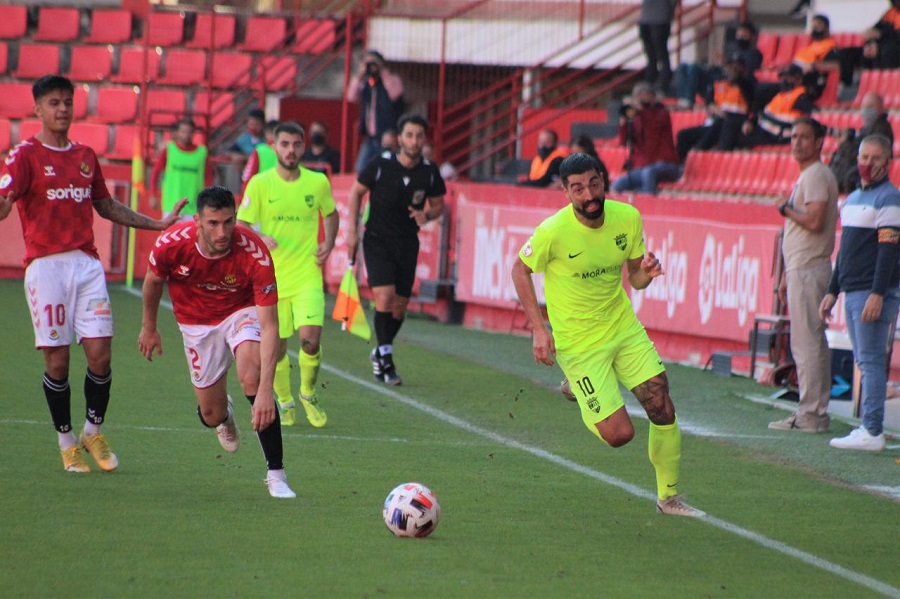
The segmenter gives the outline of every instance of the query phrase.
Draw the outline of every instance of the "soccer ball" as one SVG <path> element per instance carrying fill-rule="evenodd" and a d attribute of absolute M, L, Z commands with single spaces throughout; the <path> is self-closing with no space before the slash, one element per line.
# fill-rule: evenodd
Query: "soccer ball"
<path fill-rule="evenodd" d="M 412 482 L 399 485 L 388 494 L 383 507 L 383 518 L 387 528 L 397 537 L 425 537 L 432 533 L 440 521 L 441 510 L 439 502 L 432 491 L 427 487 L 419 483 Z"/>

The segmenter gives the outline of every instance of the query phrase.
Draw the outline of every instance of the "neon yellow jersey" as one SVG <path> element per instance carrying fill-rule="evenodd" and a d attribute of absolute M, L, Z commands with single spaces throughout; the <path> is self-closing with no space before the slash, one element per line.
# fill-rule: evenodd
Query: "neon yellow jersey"
<path fill-rule="evenodd" d="M 301 175 L 297 180 L 289 182 L 282 180 L 276 168 L 254 175 L 248 182 L 245 193 L 237 214 L 237 218 L 252 225 L 259 224 L 259 234 L 273 237 L 277 243 L 277 248 L 271 250 L 280 297 L 288 297 L 309 286 L 322 286 L 322 272 L 315 260 L 315 253 L 318 247 L 319 215 L 328 216 L 336 210 L 330 183 L 325 175 L 299 166 Z"/>
<path fill-rule="evenodd" d="M 557 350 L 568 353 L 590 350 L 597 340 L 607 340 L 619 330 L 621 325 L 631 323 L 636 317 L 623 285 L 623 270 L 627 273 L 626 260 L 642 257 L 645 251 L 642 222 L 638 211 L 630 205 L 607 199 L 604 205 L 604 225 L 598 229 L 591 229 L 578 221 L 570 204 L 542 222 L 519 252 L 520 259 L 535 272 L 544 272 L 545 299 Z"/>

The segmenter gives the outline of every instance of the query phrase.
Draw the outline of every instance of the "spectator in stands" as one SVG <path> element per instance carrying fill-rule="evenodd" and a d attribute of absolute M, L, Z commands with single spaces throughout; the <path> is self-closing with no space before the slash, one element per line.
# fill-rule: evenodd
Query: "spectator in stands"
<path fill-rule="evenodd" d="M 378 153 L 380 156 L 386 153 L 393 154 L 399 151 L 400 147 L 396 129 L 390 128 L 383 132 L 380 139 L 380 147 Z"/>
<path fill-rule="evenodd" d="M 870 70 L 877 70 L 894 69 L 900 67 L 900 34 L 897 29 L 900 24 L 900 1 L 897 1 L 881 18 L 873 27 L 863 33 L 863 46 L 857 47 L 841 48 L 839 52 L 840 64 L 840 81 L 846 87 L 851 87 L 854 82 L 855 69 L 859 68 Z"/>
<path fill-rule="evenodd" d="M 245 167 L 242 172 L 241 185 L 241 197 L 243 197 L 247 184 L 252 177 L 260 172 L 264 172 L 275 167 L 277 160 L 277 156 L 274 149 L 274 132 L 279 123 L 279 121 L 273 119 L 266 122 L 264 129 L 264 142 L 257 144 L 252 152 L 249 156 Z"/>
<path fill-rule="evenodd" d="M 645 81 L 654 86 L 662 93 L 668 93 L 672 75 L 668 46 L 668 39 L 670 35 L 677 0 L 642 0 L 641 11 L 638 21 L 639 33 L 647 60 L 647 66 L 645 72 Z"/>
<path fill-rule="evenodd" d="M 195 145 L 193 139 L 197 128 L 191 119 L 185 118 L 175 124 L 171 141 L 160 151 L 151 173 L 150 186 L 150 204 L 153 209 L 159 208 L 161 203 L 163 214 L 169 214 L 181 199 L 187 198 L 188 202 L 181 211 L 182 218 L 191 218 L 196 212 L 196 198 L 200 191 L 206 187 L 212 185 L 214 174 L 212 166 L 208 158 L 208 148 L 204 145 Z M 163 183 L 160 188 L 160 177 Z"/>
<path fill-rule="evenodd" d="M 857 157 L 861 140 L 871 135 L 880 135 L 885 137 L 893 144 L 894 137 L 882 96 L 870 91 L 861 100 L 860 112 L 863 123 L 862 127 L 857 133 L 852 129 L 842 129 L 834 132 L 839 144 L 830 163 L 830 167 L 838 182 L 840 193 L 849 193 L 859 186 L 859 174 L 857 166 Z"/>
<path fill-rule="evenodd" d="M 357 75 L 351 82 L 346 91 L 347 101 L 358 101 L 360 105 L 360 116 L 359 131 L 362 141 L 356 164 L 356 171 L 360 172 L 372 158 L 379 154 L 382 134 L 387 130 L 395 128 L 404 108 L 404 91 L 402 79 L 386 67 L 384 57 L 377 51 L 369 50 L 364 57 Z"/>
<path fill-rule="evenodd" d="M 883 428 L 887 378 L 887 349 L 900 304 L 900 272 L 897 267 L 900 254 L 900 191 L 888 179 L 892 147 L 889 139 L 876 135 L 862 139 L 858 159 L 861 187 L 850 194 L 841 209 L 842 232 L 839 252 L 827 294 L 823 297 L 819 310 L 820 317 L 827 323 L 839 292 L 844 292 L 845 317 L 855 360 L 861 370 L 862 424 L 845 437 L 832 439 L 831 447 L 881 452 L 885 446 Z"/>
<path fill-rule="evenodd" d="M 680 130 L 677 135 L 677 150 L 682 161 L 686 160 L 688 151 L 694 148 L 701 150 L 708 150 L 714 147 L 724 151 L 731 151 L 737 147 L 742 127 L 748 116 L 753 93 L 753 81 L 745 76 L 744 63 L 738 55 L 733 55 L 725 65 L 726 79 L 714 83 L 712 97 L 707 98 L 709 117 L 704 125 Z"/>
<path fill-rule="evenodd" d="M 814 108 L 813 102 L 807 93 L 803 81 L 803 73 L 800 67 L 793 64 L 782 69 L 779 75 L 780 91 L 766 105 L 757 117 L 751 116 L 742 127 L 742 133 L 739 143 L 739 147 L 750 148 L 760 145 L 790 144 L 791 127 L 797 119 L 811 114 Z"/>
<path fill-rule="evenodd" d="M 446 161 L 440 164 L 439 169 L 441 175 L 445 181 L 452 180 L 456 180 L 459 178 L 459 174 L 454 166 L 450 162 Z M 422 149 L 422 157 L 429 162 L 435 162 L 434 155 L 434 148 L 430 143 L 426 143 Z"/>
<path fill-rule="evenodd" d="M 313 121 L 309 128 L 309 143 L 300 160 L 310 169 L 330 175 L 341 171 L 341 155 L 339 151 L 329 146 L 327 140 L 327 127 L 320 121 Z M 328 168 L 324 168 L 326 164 Z"/>
<path fill-rule="evenodd" d="M 716 65 L 704 65 L 693 63 L 682 63 L 677 70 L 676 77 L 678 84 L 678 107 L 688 109 L 693 107 L 696 96 L 701 93 L 708 104 L 712 95 L 715 82 L 727 78 L 727 61 L 725 66 L 720 67 Z M 728 61 L 736 59 L 742 63 L 744 76 L 755 84 L 755 73 L 762 65 L 763 56 L 756 44 L 757 36 L 757 29 L 753 23 L 746 21 L 739 24 L 736 30 L 734 43 L 726 44 L 724 56 L 728 57 Z"/>
<path fill-rule="evenodd" d="M 814 16 L 811 21 L 810 42 L 795 53 L 792 64 L 799 66 L 803 72 L 836 70 L 838 66 L 838 44 L 830 35 L 830 21 L 827 16 L 819 14 Z"/>
<path fill-rule="evenodd" d="M 827 290 L 831 277 L 831 257 L 833 252 L 838 211 L 838 187 L 833 174 L 820 160 L 826 130 L 818 121 L 805 117 L 794 122 L 791 135 L 791 152 L 800 169 L 800 175 L 788 201 L 778 200 L 776 204 L 785 221 L 782 249 L 784 272 L 778 288 L 779 298 L 787 305 L 790 316 L 790 344 L 799 384 L 799 403 L 796 412 L 767 426 L 771 429 L 815 433 L 827 431 L 830 420 L 827 411 L 831 393 L 831 356 L 825 333 L 826 326 L 818 314 L 818 307 Z"/>
<path fill-rule="evenodd" d="M 681 176 L 681 168 L 674 144 L 671 120 L 667 109 L 658 101 L 651 84 L 641 82 L 634 87 L 631 103 L 623 105 L 619 120 L 619 142 L 630 148 L 629 157 L 625 166 L 626 173 L 613 182 L 612 190 L 618 192 L 633 190 L 656 194 L 658 182 L 674 182 Z"/>
<path fill-rule="evenodd" d="M 254 109 L 249 112 L 246 123 L 246 131 L 239 136 L 233 145 L 229 147 L 227 151 L 233 162 L 244 163 L 253 152 L 257 145 L 265 142 L 264 132 L 265 126 L 265 115 L 262 109 Z"/>
<path fill-rule="evenodd" d="M 580 153 L 590 156 L 596 160 L 599 167 L 598 172 L 603 180 L 604 192 L 609 191 L 611 184 L 609 172 L 607 167 L 603 161 L 599 156 L 592 139 L 586 135 L 578 135 L 570 142 L 569 151 L 569 155 Z"/>
<path fill-rule="evenodd" d="M 543 129 L 538 133 L 537 148 L 537 154 L 532 161 L 530 171 L 527 178 L 521 181 L 521 185 L 536 187 L 546 187 L 551 184 L 559 181 L 559 166 L 567 155 L 566 149 L 558 146 L 558 133 L 552 129 Z"/>

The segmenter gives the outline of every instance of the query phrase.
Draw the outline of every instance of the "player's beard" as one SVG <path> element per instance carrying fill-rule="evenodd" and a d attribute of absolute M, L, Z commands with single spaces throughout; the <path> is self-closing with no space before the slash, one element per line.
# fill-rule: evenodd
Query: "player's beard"
<path fill-rule="evenodd" d="M 291 162 L 291 155 L 284 160 L 280 157 L 277 158 L 278 162 L 283 169 L 290 171 L 297 169 L 299 163 L 299 159 L 295 157 Z"/>
<path fill-rule="evenodd" d="M 580 206 L 576 205 L 574 210 L 585 218 L 592 221 L 600 219 L 604 214 L 605 196 L 594 197 Z M 591 202 L 599 202 L 597 208 L 593 210 L 585 210 L 583 206 Z"/>
<path fill-rule="evenodd" d="M 401 146 L 401 151 L 407 158 L 413 162 L 415 162 L 421 159 L 422 155 L 421 147 L 413 146 L 410 148 L 408 148 Z"/>

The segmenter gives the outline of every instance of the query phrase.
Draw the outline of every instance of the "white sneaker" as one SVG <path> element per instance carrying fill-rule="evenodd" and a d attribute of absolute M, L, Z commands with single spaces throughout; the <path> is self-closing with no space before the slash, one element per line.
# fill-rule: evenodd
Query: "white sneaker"
<path fill-rule="evenodd" d="M 675 495 L 664 500 L 658 498 L 657 505 L 657 512 L 667 515 L 690 517 L 702 517 L 707 516 L 705 512 L 691 506 L 684 501 L 683 495 Z"/>
<path fill-rule="evenodd" d="M 878 452 L 884 450 L 886 443 L 885 438 L 883 433 L 877 436 L 873 436 L 866 430 L 864 426 L 852 430 L 846 437 L 832 439 L 829 443 L 831 447 L 845 449 L 849 449 Z"/>
<path fill-rule="evenodd" d="M 271 496 L 275 498 L 296 498 L 296 494 L 288 485 L 286 481 L 286 476 L 283 470 L 270 470 L 265 481 Z"/>
<path fill-rule="evenodd" d="M 227 395 L 227 419 L 221 424 L 216 427 L 216 433 L 221 446 L 226 452 L 233 453 L 239 449 L 240 443 L 240 434 L 235 420 L 233 402 L 232 396 Z"/>

